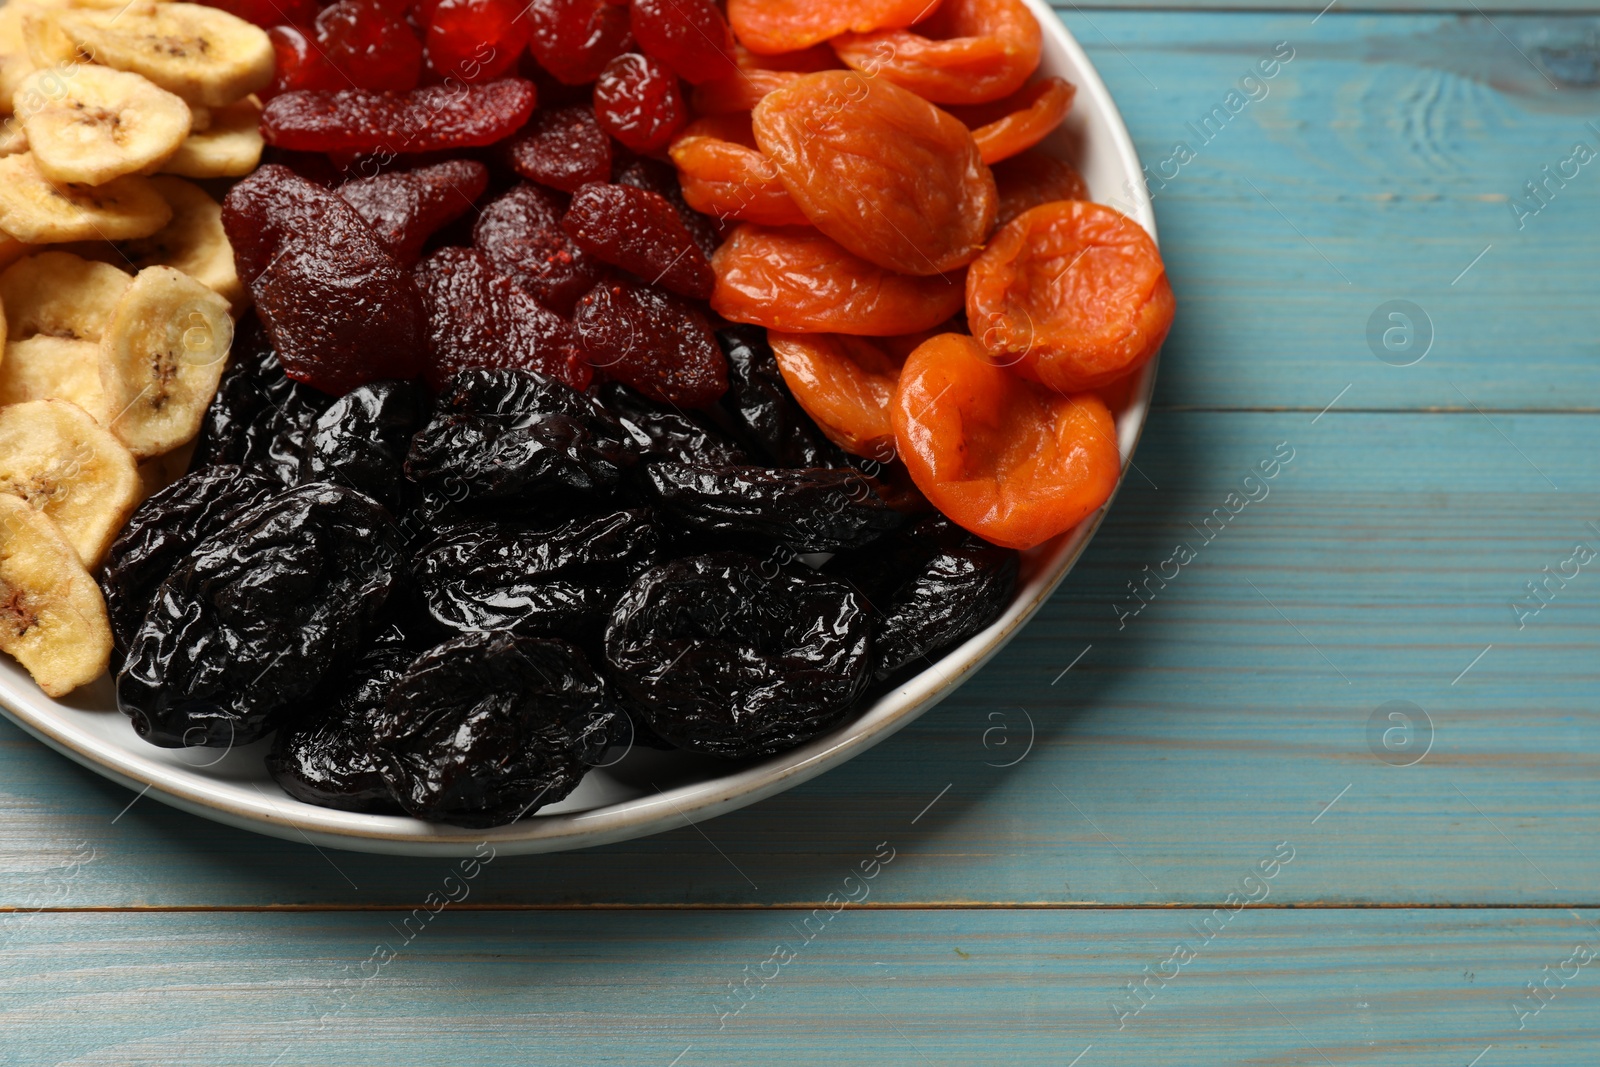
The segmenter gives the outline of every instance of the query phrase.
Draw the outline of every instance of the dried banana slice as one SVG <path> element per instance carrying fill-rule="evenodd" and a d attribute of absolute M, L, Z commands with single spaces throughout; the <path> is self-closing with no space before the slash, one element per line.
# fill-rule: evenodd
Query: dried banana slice
<path fill-rule="evenodd" d="M 13 110 L 15 92 L 22 82 L 37 69 L 24 51 L 10 52 L 0 46 L 0 113 L 7 113 Z M 0 7 L 0 14 L 8 8 Z"/>
<path fill-rule="evenodd" d="M 174 267 L 224 296 L 236 310 L 242 310 L 246 301 L 245 290 L 237 275 L 232 249 L 221 222 L 221 206 L 202 188 L 181 178 L 158 176 L 149 179 L 173 209 L 172 220 L 165 228 L 150 237 L 123 243 L 119 252 L 137 269 L 158 265 Z"/>
<path fill-rule="evenodd" d="M 22 241 L 35 244 L 88 240 L 116 240 L 146 237 L 162 229 L 171 219 L 171 209 L 145 177 L 128 175 L 96 187 L 52 184 L 39 170 L 30 151 L 0 158 L 0 230 Z"/>
<path fill-rule="evenodd" d="M 81 408 L 64 400 L 40 400 L 0 407 L 0 493 L 19 498 L 55 521 L 86 567 L 96 567 L 137 504 L 141 489 L 135 462 L 128 449 Z"/>
<path fill-rule="evenodd" d="M 159 168 L 161 172 L 195 178 L 239 177 L 251 173 L 259 163 L 264 147 L 264 140 L 260 132 L 261 105 L 251 97 L 239 103 L 209 111 L 209 126 L 203 131 L 193 130 L 178 148 Z"/>
<path fill-rule="evenodd" d="M 99 588 L 55 523 L 16 498 L 0 495 L 0 649 L 15 657 L 47 695 L 58 698 L 99 677 L 107 668 L 113 643 L 106 608 Z"/>
<path fill-rule="evenodd" d="M 5 268 L 24 256 L 35 250 L 35 246 L 24 243 L 3 232 L 0 232 L 0 269 Z"/>
<path fill-rule="evenodd" d="M 0 300 L 5 306 L 10 323 L 10 340 L 21 340 L 38 335 L 98 343 L 117 303 L 133 280 L 129 274 L 113 266 L 61 251 L 45 251 L 11 265 L 0 276 Z"/>
<path fill-rule="evenodd" d="M 188 104 L 139 75 L 86 64 L 38 70 L 21 85 L 15 97 L 16 115 L 22 120 L 34 161 L 45 177 L 56 183 L 77 183 L 97 186 L 118 177 L 155 168 L 175 152 L 189 134 L 191 121 Z"/>
<path fill-rule="evenodd" d="M 219 9 L 189 3 L 145 3 L 133 3 L 120 11 L 62 10 L 55 22 L 79 50 L 99 64 L 142 75 L 192 104 L 214 107 L 230 104 L 270 84 L 274 68 L 274 51 L 264 30 Z"/>
<path fill-rule="evenodd" d="M 0 156 L 9 155 L 28 150 L 28 144 L 25 132 L 20 122 L 13 116 L 9 116 L 0 121 Z"/>
<path fill-rule="evenodd" d="M 0 364 L 0 406 L 46 399 L 65 400 L 77 405 L 104 427 L 110 420 L 111 414 L 99 373 L 99 345 L 93 342 L 40 335 L 6 344 Z"/>
<path fill-rule="evenodd" d="M 232 342 L 233 324 L 228 301 L 202 283 L 171 267 L 159 266 L 142 269 L 119 302 L 100 342 L 100 375 L 112 409 L 110 428 L 137 458 L 161 455 L 192 439 L 198 432 L 206 409 L 214 395 Z"/>
<path fill-rule="evenodd" d="M 37 7 L 24 7 L 20 13 L 21 34 L 28 59 L 35 67 L 46 68 L 63 64 L 75 64 L 83 61 L 84 55 L 72 39 L 61 29 L 55 11 Z"/>

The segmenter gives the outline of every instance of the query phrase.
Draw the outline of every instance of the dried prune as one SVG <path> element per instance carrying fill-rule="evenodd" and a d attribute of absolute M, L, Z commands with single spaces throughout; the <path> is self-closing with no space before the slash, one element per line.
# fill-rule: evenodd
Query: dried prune
<path fill-rule="evenodd" d="M 688 110 L 673 71 L 660 61 L 637 53 L 625 53 L 610 61 L 597 78 L 594 93 L 594 107 L 600 127 L 628 148 L 641 153 L 654 153 L 664 148 L 688 120 Z"/>
<path fill-rule="evenodd" d="M 391 789 L 409 815 L 474 827 L 504 825 L 568 795 L 611 738 L 618 712 L 604 682 L 577 648 L 556 640 L 524 638 L 505 633 L 482 633 L 451 640 L 419 656 L 392 686 L 384 710 L 375 717 L 374 730 L 378 758 Z"/>
<path fill-rule="evenodd" d="M 651 285 L 657 284 L 680 294 L 703 299 L 711 295 L 714 282 L 711 266 L 670 203 L 658 194 L 624 184 L 590 183 L 576 192 L 562 221 L 563 228 L 591 255 L 629 271 Z"/>
<path fill-rule="evenodd" d="M 402 466 L 413 434 L 427 418 L 427 399 L 415 383 L 390 381 L 365 385 L 347 393 L 318 418 L 309 437 L 300 472 L 300 480 L 332 482 L 358 490 L 397 512 L 402 502 L 405 479 Z"/>
<path fill-rule="evenodd" d="M 274 729 L 285 706 L 311 694 L 331 667 L 363 648 L 401 578 L 395 569 L 400 557 L 399 533 L 381 505 L 349 489 L 315 482 L 283 492 L 234 515 L 227 527 L 212 534 L 162 582 L 153 604 L 132 639 L 116 684 L 118 703 L 142 738 L 161 747 L 225 747 L 250 743 Z"/>
<path fill-rule="evenodd" d="M 995 164 L 993 170 L 999 195 L 996 231 L 1024 212 L 1042 204 L 1065 200 L 1089 200 L 1089 192 L 1083 178 L 1071 164 L 1059 158 L 1037 150 L 1031 150 Z"/>
<path fill-rule="evenodd" d="M 330 191 L 305 180 L 283 166 L 264 166 L 232 188 L 223 202 L 222 221 L 234 251 L 238 273 L 254 297 L 258 313 L 289 376 L 336 395 L 372 380 L 412 378 L 421 370 L 425 321 L 421 299 L 408 272 L 349 204 Z"/>
<path fill-rule="evenodd" d="M 611 675 L 640 709 L 648 725 L 662 737 L 684 748 L 730 758 L 764 755 L 793 747 L 829 728 L 847 713 L 870 679 L 869 616 L 858 595 L 847 585 L 821 576 L 772 568 L 771 562 L 735 553 L 718 553 L 680 560 L 646 571 L 619 600 L 606 633 L 607 660 Z"/>
<path fill-rule="evenodd" d="M 844 34 L 829 42 L 845 64 L 872 77 L 879 77 L 939 104 L 975 104 L 1002 98 L 1019 88 L 1039 65 L 1043 36 L 1037 20 L 1021 0 L 942 0 L 937 10 L 914 31 L 890 30 L 866 34 Z"/>
<path fill-rule="evenodd" d="M 404 20 L 388 10 L 382 0 L 338 0 L 316 15 L 314 32 L 317 49 L 351 86 L 367 90 L 409 91 L 417 86 L 422 67 L 423 52 L 421 44 Z"/>
<path fill-rule="evenodd" d="M 561 315 L 570 315 L 576 301 L 598 281 L 604 268 L 600 263 L 581 249 L 559 223 L 564 209 L 553 194 L 534 185 L 522 183 L 486 205 L 473 228 L 473 243 L 498 271 L 535 296 L 540 303 Z"/>
<path fill-rule="evenodd" d="M 717 283 L 710 301 L 713 309 L 731 321 L 752 323 L 787 332 L 829 332 L 871 336 L 894 336 L 926 330 L 943 323 L 963 307 L 962 275 L 914 277 L 886 270 L 856 256 L 815 230 L 798 228 L 767 228 L 742 223 L 711 259 Z"/>
<path fill-rule="evenodd" d="M 695 210 L 684 200 L 676 171 L 672 166 L 649 157 L 636 157 L 616 167 L 614 173 L 614 182 L 659 194 L 670 203 L 702 252 L 709 260 L 721 243 L 723 234 L 718 222 Z"/>
<path fill-rule="evenodd" d="M 448 527 L 418 553 L 415 569 L 429 613 L 441 625 L 460 632 L 512 630 L 529 635 L 543 634 L 583 642 L 600 637 L 614 601 L 637 575 L 655 562 L 659 538 L 651 513 L 643 508 L 577 519 L 551 528 L 522 528 L 497 522 L 477 522 Z"/>
<path fill-rule="evenodd" d="M 806 225 L 807 221 L 778 176 L 777 170 L 755 145 L 748 115 L 717 115 L 695 121 L 670 144 L 670 156 L 678 169 L 684 199 L 696 210 L 723 220 L 736 219 L 767 225 Z"/>
<path fill-rule="evenodd" d="M 677 407 L 705 408 L 722 396 L 728 385 L 726 361 L 703 314 L 686 300 L 660 290 L 619 280 L 601 283 L 579 300 L 574 316 L 575 329 L 593 367 L 604 376 L 627 384 L 654 400 Z"/>
<path fill-rule="evenodd" d="M 628 433 L 596 401 L 553 378 L 526 371 L 476 369 L 456 374 L 437 403 L 433 419 L 414 437 L 406 463 L 407 474 L 419 484 L 464 504 L 502 506 L 549 494 L 570 491 L 594 495 L 614 489 L 634 455 Z"/>
<path fill-rule="evenodd" d="M 482 163 L 466 160 L 454 160 L 414 170 L 381 174 L 344 183 L 337 190 L 339 196 L 354 207 L 383 243 L 407 266 L 417 263 L 424 244 L 433 233 L 468 212 L 487 186 L 488 172 Z"/>
<path fill-rule="evenodd" d="M 751 461 L 745 452 L 719 430 L 693 415 L 674 410 L 667 410 L 619 382 L 609 382 L 599 388 L 598 396 L 605 409 L 615 416 L 632 439 L 641 455 L 653 458 L 665 458 L 687 463 L 703 463 L 713 465 L 749 465 Z"/>
<path fill-rule="evenodd" d="M 928 16 L 938 6 L 936 0 L 777 0 L 728 0 L 728 18 L 739 41 L 752 51 L 763 54 L 781 54 L 803 49 L 848 31 L 864 33 L 887 28 L 902 28 Z"/>
<path fill-rule="evenodd" d="M 630 6 L 630 23 L 633 34 L 641 50 L 667 64 L 679 76 L 694 84 L 730 75 L 737 70 L 731 58 L 732 38 L 727 22 L 713 0 L 633 0 Z"/>
<path fill-rule="evenodd" d="M 162 581 L 204 540 L 227 524 L 235 514 L 282 490 L 282 486 L 262 473 L 231 465 L 218 465 L 195 470 L 152 495 L 141 504 L 111 546 L 100 579 L 114 640 L 113 671 L 118 668 Z"/>
<path fill-rule="evenodd" d="M 894 459 L 895 449 L 890 407 L 903 358 L 897 359 L 870 339 L 832 334 L 771 334 L 769 340 L 787 385 L 796 399 L 828 438 L 848 453 L 886 463 Z"/>
<path fill-rule="evenodd" d="M 919 659 L 964 640 L 996 620 L 1010 601 L 1018 574 L 1019 556 L 1016 550 L 998 547 L 974 536 L 940 516 L 933 515 L 863 551 L 840 554 L 828 563 L 826 571 L 847 580 L 860 592 L 874 614 L 873 653 L 877 678 L 886 678 Z"/>
<path fill-rule="evenodd" d="M 651 489 L 664 511 L 695 531 L 737 537 L 757 537 L 781 543 L 798 552 L 822 552 L 866 545 L 903 524 L 904 516 L 886 503 L 865 476 L 851 469 L 809 468 L 718 467 L 655 461 L 644 471 Z"/>
<path fill-rule="evenodd" d="M 910 91 L 848 71 L 827 71 L 806 75 L 765 97 L 752 113 L 754 137 L 800 209 L 818 229 L 857 256 L 886 269 L 912 275 L 938 275 L 966 264 L 980 252 L 993 224 L 997 200 L 995 184 L 968 129 L 961 122 Z"/>
<path fill-rule="evenodd" d="M 428 69 L 437 77 L 471 85 L 497 78 L 513 69 L 528 37 L 528 28 L 522 17 L 525 5 L 516 0 L 436 0 L 429 9 L 423 30 Z"/>
<path fill-rule="evenodd" d="M 561 82 L 570 85 L 581 85 L 594 81 L 612 58 L 626 51 L 632 44 L 627 7 L 609 0 L 533 0 L 526 9 L 530 29 L 529 50 L 542 67 Z"/>
<path fill-rule="evenodd" d="M 534 84 L 519 78 L 506 78 L 474 86 L 427 86 L 403 93 L 356 90 L 287 92 L 271 99 L 262 114 L 261 131 L 268 144 L 302 151 L 410 154 L 490 145 L 510 135 L 526 123 L 537 101 Z"/>
<path fill-rule="evenodd" d="M 733 326 L 718 332 L 717 337 L 729 365 L 730 388 L 720 406 L 742 435 L 748 438 L 767 461 L 778 466 L 803 468 L 847 466 L 847 459 L 810 419 L 792 396 L 775 358 L 765 330 L 749 326 Z"/>
<path fill-rule="evenodd" d="M 578 388 L 586 388 L 592 375 L 571 326 L 510 279 L 497 273 L 487 259 L 475 249 L 448 247 L 439 249 L 419 264 L 414 272 L 426 307 L 429 350 L 425 379 L 436 392 L 456 372 L 471 367 L 531 369 L 554 376 Z"/>
<path fill-rule="evenodd" d="M 606 182 L 610 178 L 612 163 L 611 140 L 600 127 L 590 105 L 545 110 L 535 115 L 530 124 L 505 146 L 506 159 L 518 174 L 535 182 L 570 193 L 591 182 Z"/>

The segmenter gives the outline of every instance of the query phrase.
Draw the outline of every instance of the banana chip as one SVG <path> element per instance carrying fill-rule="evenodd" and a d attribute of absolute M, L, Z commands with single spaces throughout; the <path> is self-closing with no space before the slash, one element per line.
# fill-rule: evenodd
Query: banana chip
<path fill-rule="evenodd" d="M 98 343 L 117 304 L 133 279 L 129 274 L 112 266 L 60 251 L 45 251 L 11 265 L 0 276 L 0 300 L 5 306 L 10 324 L 9 340 L 22 340 L 38 335 Z"/>
<path fill-rule="evenodd" d="M 170 222 L 171 209 L 146 177 L 128 175 L 94 187 L 53 184 L 43 176 L 29 151 L 0 158 L 0 230 L 21 241 L 36 244 L 91 240 L 118 240 L 150 236 Z"/>
<path fill-rule="evenodd" d="M 58 698 L 99 677 L 107 668 L 113 643 L 106 608 L 99 588 L 53 521 L 15 497 L 0 495 L 0 649 L 15 657 L 47 695 Z"/>
<path fill-rule="evenodd" d="M 157 176 L 149 179 L 172 208 L 172 220 L 165 228 L 148 238 L 122 243 L 119 254 L 137 269 L 158 265 L 170 266 L 182 271 L 225 297 L 236 310 L 243 310 L 247 296 L 237 274 L 232 249 L 221 222 L 221 206 L 203 188 L 177 177 Z"/>
<path fill-rule="evenodd" d="M 181 98 L 160 88 L 142 76 L 87 64 L 38 70 L 19 87 L 15 97 L 16 115 L 21 119 L 35 163 L 46 178 L 56 183 L 77 183 L 98 186 L 114 178 L 153 169 L 174 153 L 190 133 L 190 110 Z"/>
<path fill-rule="evenodd" d="M 33 66 L 45 68 L 82 62 L 85 57 L 73 40 L 61 29 L 55 12 L 41 8 L 25 6 L 20 12 L 21 34 L 28 59 Z"/>
<path fill-rule="evenodd" d="M 0 364 L 0 406 L 46 399 L 65 400 L 77 405 L 104 427 L 112 416 L 99 374 L 99 345 L 93 342 L 40 335 L 6 344 Z"/>
<path fill-rule="evenodd" d="M 73 44 L 96 63 L 141 75 L 193 105 L 217 107 L 233 103 L 271 83 L 275 58 L 270 40 L 264 30 L 219 9 L 189 3 L 142 3 L 133 3 L 119 11 L 70 10 L 59 12 L 54 22 Z"/>
<path fill-rule="evenodd" d="M 9 155 L 28 150 L 28 144 L 25 132 L 20 122 L 13 116 L 9 116 L 0 121 L 0 156 Z"/>
<path fill-rule="evenodd" d="M 239 177 L 250 174 L 259 163 L 265 144 L 259 128 L 262 108 L 252 97 L 238 103 L 209 111 L 208 127 L 203 131 L 193 130 L 177 149 L 160 167 L 160 172 L 195 178 Z"/>

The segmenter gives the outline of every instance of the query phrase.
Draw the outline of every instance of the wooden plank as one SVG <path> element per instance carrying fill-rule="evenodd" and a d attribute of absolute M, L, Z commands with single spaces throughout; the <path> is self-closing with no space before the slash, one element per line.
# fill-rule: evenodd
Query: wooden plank
<path fill-rule="evenodd" d="M 1510 604 L 1583 539 L 1600 549 L 1599 419 L 1588 416 L 1360 414 L 1336 410 L 1313 414 L 1158 413 L 1137 455 L 1138 468 L 1086 558 L 1038 619 L 985 671 L 921 721 L 853 762 L 785 795 L 694 829 L 578 854 L 504 860 L 485 876 L 475 898 L 489 902 L 690 904 L 819 900 L 876 842 L 891 838 L 903 857 L 879 897 L 896 902 L 1215 902 L 1237 887 L 1240 872 L 1281 839 L 1303 850 L 1274 900 L 1405 903 L 1593 903 L 1600 880 L 1596 642 L 1600 642 L 1600 576 L 1588 567 L 1520 630 Z M 32 906 L 82 841 L 97 855 L 71 882 L 72 906 L 414 903 L 430 889 L 436 864 L 314 851 L 183 816 L 133 795 L 74 768 L 8 727 L 0 735 L 0 905 Z M 1382 762 L 1367 745 L 1368 716 L 1391 699 L 1416 702 L 1437 731 L 1426 760 L 1404 769 Z M 1119 630 L 1129 579 L 1160 567 L 1180 541 L 1199 554 Z M 1294 457 L 1272 480 L 1244 482 L 1245 474 L 1292 448 Z M 1215 514 L 1231 493 L 1263 493 L 1224 524 Z"/>
<path fill-rule="evenodd" d="M 1579 945 L 1600 954 L 1595 914 L 1559 911 L 1325 912 L 1250 910 L 1214 918 L 1211 941 L 1196 933 L 1207 912 L 882 912 L 847 910 L 825 918 L 800 913 L 438 914 L 403 931 L 398 915 L 45 915 L 15 928 L 0 967 L 6 993 L 0 1019 L 9 1064 L 254 1067 L 630 1063 L 683 1067 L 764 1063 L 1113 1065 L 1404 1063 L 1411 1067 L 1517 1064 L 1569 1067 L 1591 1055 L 1600 1031 L 1599 963 L 1566 964 L 1568 977 L 1536 1015 L 1512 1010 L 1527 986 L 1561 970 Z M 1147 973 L 1172 975 L 1164 985 L 1152 978 L 1140 1013 L 1126 987 Z M 734 1015 L 729 985 L 751 977 L 744 1009 Z M 399 954 L 381 966 L 366 964 L 380 944 Z M 1179 943 L 1189 946 L 1189 963 L 1165 965 Z M 764 966 L 781 945 L 794 959 Z"/>

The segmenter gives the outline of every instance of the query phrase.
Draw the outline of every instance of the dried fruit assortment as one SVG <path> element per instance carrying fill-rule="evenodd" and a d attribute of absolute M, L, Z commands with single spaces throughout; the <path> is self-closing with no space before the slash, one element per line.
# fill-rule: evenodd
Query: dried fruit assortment
<path fill-rule="evenodd" d="M 1023 550 L 1065 531 L 1104 504 L 1121 470 L 1113 417 L 1102 400 L 1153 356 L 1174 308 L 1158 252 L 1137 223 L 1092 202 L 1073 167 L 1036 148 L 1071 108 L 1072 85 L 1036 75 L 1043 35 L 1021 0 L 377 0 L 133 4 L 120 13 L 71 0 L 0 12 L 0 108 L 13 113 L 0 144 L 0 323 L 0 643 L 57 696 L 113 667 L 119 706 L 152 744 L 230 748 L 275 734 L 267 769 L 289 794 L 314 805 L 483 826 L 501 825 L 565 798 L 608 746 L 634 737 L 726 758 L 764 757 L 828 731 L 876 692 L 996 620 L 1011 599 Z"/>

